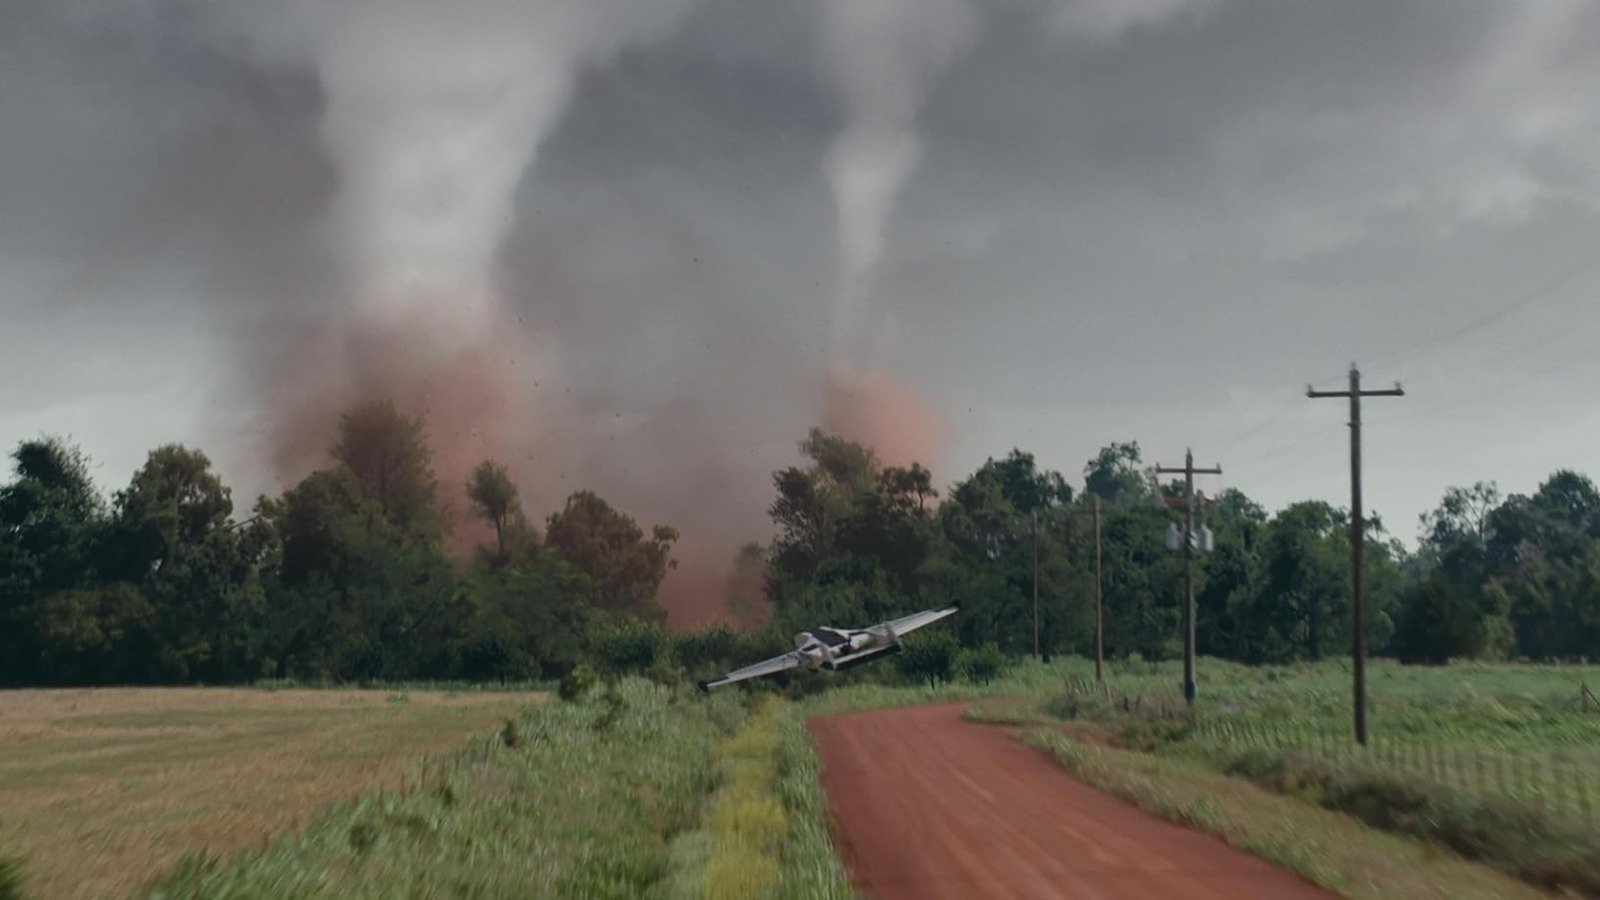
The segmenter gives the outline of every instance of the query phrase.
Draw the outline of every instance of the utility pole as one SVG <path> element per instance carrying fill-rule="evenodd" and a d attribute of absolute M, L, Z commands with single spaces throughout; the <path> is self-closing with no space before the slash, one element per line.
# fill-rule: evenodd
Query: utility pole
<path fill-rule="evenodd" d="M 1103 608 L 1101 518 L 1101 499 L 1096 494 L 1093 499 L 1093 520 L 1095 535 L 1095 553 L 1094 560 L 1095 582 L 1095 672 L 1097 683 L 1103 684 Z"/>
<path fill-rule="evenodd" d="M 1361 479 L 1361 398 L 1378 396 L 1404 396 L 1403 390 L 1398 381 L 1392 389 L 1362 391 L 1360 384 L 1360 373 L 1356 364 L 1352 362 L 1349 373 L 1349 386 L 1347 391 L 1317 391 L 1308 384 L 1307 396 L 1311 398 L 1348 398 L 1350 413 L 1352 506 L 1350 528 L 1352 556 L 1353 614 L 1353 637 L 1352 648 L 1354 681 L 1353 688 L 1354 728 L 1358 744 L 1365 746 L 1367 741 L 1365 670 L 1366 648 L 1364 598 L 1364 527 Z"/>
<path fill-rule="evenodd" d="M 1036 660 L 1041 659 L 1039 640 L 1039 581 L 1038 577 L 1039 559 L 1039 541 L 1038 516 L 1036 508 L 1032 515 L 1032 583 L 1033 605 L 1033 655 Z"/>
<path fill-rule="evenodd" d="M 1195 605 L 1193 579 L 1193 558 L 1195 549 L 1194 510 L 1195 505 L 1194 478 L 1196 474 L 1223 474 L 1220 465 L 1198 469 L 1194 466 L 1192 450 L 1186 450 L 1185 465 L 1181 468 L 1156 466 L 1157 474 L 1185 474 L 1185 492 L 1182 504 L 1185 509 L 1185 523 L 1182 546 L 1184 557 L 1184 576 L 1185 598 L 1183 621 L 1185 645 L 1183 691 L 1186 701 L 1192 710 L 1196 697 L 1195 666 Z"/>

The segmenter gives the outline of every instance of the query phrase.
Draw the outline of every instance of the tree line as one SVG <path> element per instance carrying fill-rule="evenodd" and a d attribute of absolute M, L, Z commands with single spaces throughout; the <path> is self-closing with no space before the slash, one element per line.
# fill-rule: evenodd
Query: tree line
<path fill-rule="evenodd" d="M 328 680 L 527 679 L 562 676 L 581 664 L 681 676 L 780 652 L 794 632 L 819 624 L 866 625 L 916 608 L 960 602 L 964 610 L 928 649 L 905 656 L 920 678 L 960 668 L 991 674 L 999 658 L 1032 652 L 1036 637 L 1042 654 L 1087 653 L 1092 649 L 1095 593 L 1093 505 L 1101 506 L 1100 553 L 1108 656 L 1162 659 L 1180 654 L 1182 559 L 1163 545 L 1182 484 L 1160 482 L 1135 443 L 1112 443 L 1087 462 L 1076 485 L 1017 449 L 940 491 L 925 466 L 883 466 L 870 447 L 815 429 L 800 444 L 802 463 L 774 473 L 773 537 L 738 552 L 725 596 L 733 628 L 667 636 L 657 590 L 671 567 L 677 533 L 669 526 L 644 527 L 591 491 L 578 491 L 538 526 L 526 516 L 506 467 L 484 460 L 465 485 L 438 485 L 420 419 L 375 402 L 344 414 L 326 466 L 243 514 L 203 453 L 176 444 L 156 448 L 126 487 L 107 499 L 94 487 L 83 452 L 56 437 L 24 441 L 12 452 L 13 479 L 0 487 L 0 684 L 217 683 L 273 678 Z M 1419 548 L 1412 553 L 1374 522 L 1366 550 L 1369 645 L 1405 659 L 1585 657 L 1600 649 L 1600 494 L 1586 477 L 1561 470 L 1528 496 L 1503 497 L 1491 482 L 1451 489 L 1423 521 Z M 1273 514 L 1232 488 L 1202 507 L 1201 520 L 1215 532 L 1215 550 L 1195 560 L 1199 652 L 1255 664 L 1314 660 L 1347 653 L 1351 617 L 1348 512 L 1324 501 L 1300 501 Z M 486 535 L 470 555 L 451 554 L 444 491 L 460 491 Z"/>
<path fill-rule="evenodd" d="M 790 628 L 817 621 L 874 622 L 912 605 L 963 604 L 953 624 L 961 645 L 993 645 L 1012 656 L 1033 651 L 1036 594 L 1041 653 L 1092 653 L 1095 599 L 1093 505 L 1099 503 L 1105 651 L 1110 657 L 1172 658 L 1181 654 L 1182 557 L 1165 549 L 1164 534 L 1180 514 L 1163 501 L 1182 497 L 1182 482 L 1161 482 L 1135 442 L 1109 444 L 1084 466 L 1080 488 L 1020 450 L 987 462 L 939 496 L 926 469 L 882 466 L 869 448 L 816 430 L 800 446 L 806 463 L 777 473 L 772 515 L 778 531 L 768 553 L 767 592 L 780 625 Z M 1589 478 L 1558 470 L 1531 495 L 1502 497 L 1492 482 L 1448 490 L 1437 509 L 1423 516 L 1420 546 L 1412 553 L 1377 521 L 1368 523 L 1365 562 L 1368 646 L 1408 661 L 1439 662 L 1454 658 L 1574 659 L 1600 656 L 1600 495 Z M 1242 492 L 1230 488 L 1201 506 L 1200 520 L 1215 533 L 1215 550 L 1195 558 L 1198 652 L 1254 664 L 1316 660 L 1349 653 L 1352 614 L 1349 511 L 1318 499 L 1296 502 L 1272 515 Z"/>
<path fill-rule="evenodd" d="M 676 531 L 661 525 L 648 531 L 593 492 L 578 491 L 538 529 L 525 516 L 506 468 L 490 460 L 477 467 L 464 490 L 473 512 L 492 529 L 494 539 L 463 560 L 446 552 L 449 530 L 421 420 L 377 402 L 343 415 L 328 465 L 279 496 L 260 498 L 248 516 L 237 516 L 232 496 L 202 452 L 176 445 L 159 447 L 108 504 L 94 488 L 85 455 L 58 438 L 23 441 L 12 455 L 15 478 L 0 490 L 0 684 L 239 682 L 267 678 L 362 680 L 537 678 L 568 669 L 592 650 L 594 636 L 630 620 L 660 624 L 666 616 L 654 597 L 670 566 Z"/>

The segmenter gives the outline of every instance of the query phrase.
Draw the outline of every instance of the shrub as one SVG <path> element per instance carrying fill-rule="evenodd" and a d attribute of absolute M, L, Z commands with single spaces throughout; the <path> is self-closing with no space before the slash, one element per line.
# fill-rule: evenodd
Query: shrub
<path fill-rule="evenodd" d="M 500 733 L 500 739 L 507 748 L 514 749 L 521 745 L 523 741 L 523 733 L 517 721 L 511 718 L 506 718 Z"/>
<path fill-rule="evenodd" d="M 1125 726 L 1121 734 L 1122 743 L 1126 748 L 1147 752 L 1153 752 L 1186 739 L 1194 733 L 1194 724 L 1185 718 L 1155 718 L 1153 719 L 1136 719 Z"/>
<path fill-rule="evenodd" d="M 927 681 L 931 688 L 942 682 L 952 681 L 956 658 L 959 652 L 959 645 L 949 633 L 940 632 L 918 639 L 908 640 L 898 660 L 900 671 L 908 678 Z"/>
<path fill-rule="evenodd" d="M 959 656 L 957 668 L 967 680 L 980 684 L 988 683 L 998 677 L 1003 671 L 1006 665 L 1006 659 L 995 643 L 989 642 L 978 648 L 963 650 Z"/>
<path fill-rule="evenodd" d="M 701 674 L 712 669 L 726 666 L 733 657 L 738 643 L 738 636 L 726 624 L 719 624 L 711 628 L 679 634 L 672 637 L 672 651 L 675 658 L 690 673 Z"/>
<path fill-rule="evenodd" d="M 634 619 L 627 621 L 599 634 L 596 640 L 596 648 L 599 659 L 609 672 L 616 674 L 643 672 L 650 667 L 663 652 L 666 646 L 666 636 L 659 626 L 646 621 Z"/>
<path fill-rule="evenodd" d="M 673 660 L 669 654 L 661 654 L 652 661 L 645 674 L 650 680 L 667 687 L 677 687 L 683 685 L 683 669 Z"/>
<path fill-rule="evenodd" d="M 558 691 L 559 696 L 565 701 L 574 702 L 582 699 L 593 687 L 597 679 L 596 672 L 586 663 L 579 663 L 568 672 L 561 680 Z"/>

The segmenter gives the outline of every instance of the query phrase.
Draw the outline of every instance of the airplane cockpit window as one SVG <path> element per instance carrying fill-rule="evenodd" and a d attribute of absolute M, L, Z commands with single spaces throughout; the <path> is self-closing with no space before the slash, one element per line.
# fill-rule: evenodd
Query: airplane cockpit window
<path fill-rule="evenodd" d="M 830 647 L 837 647 L 848 643 L 848 636 L 837 630 L 826 628 L 820 628 L 812 630 L 812 634 L 819 640 Z"/>

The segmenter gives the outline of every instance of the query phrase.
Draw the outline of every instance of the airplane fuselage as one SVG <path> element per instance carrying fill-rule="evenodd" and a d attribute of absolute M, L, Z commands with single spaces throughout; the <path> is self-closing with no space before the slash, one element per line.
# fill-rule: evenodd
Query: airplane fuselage
<path fill-rule="evenodd" d="M 795 640 L 797 652 L 806 657 L 805 668 L 835 670 L 837 659 L 876 649 L 894 647 L 898 650 L 898 642 L 888 628 L 880 626 L 866 629 L 841 629 L 829 627 L 820 627 L 796 634 Z"/>

